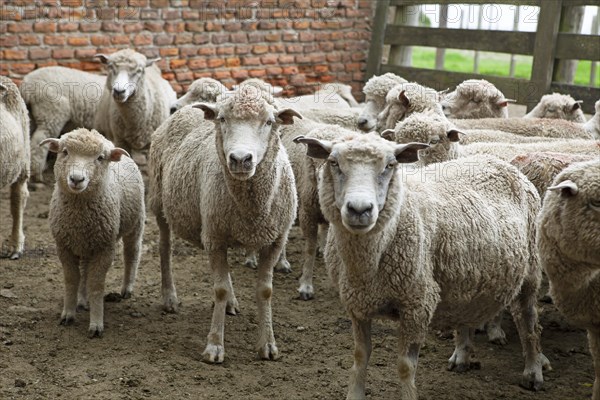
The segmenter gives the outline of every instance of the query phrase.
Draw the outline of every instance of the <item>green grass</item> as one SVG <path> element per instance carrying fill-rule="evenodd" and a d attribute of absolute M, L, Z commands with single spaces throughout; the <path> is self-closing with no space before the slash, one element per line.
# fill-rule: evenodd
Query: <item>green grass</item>
<path fill-rule="evenodd" d="M 510 55 L 497 53 L 485 52 L 480 52 L 479 74 L 502 76 L 509 76 L 510 64 Z M 446 51 L 444 69 L 449 71 L 471 73 L 473 72 L 474 56 L 474 51 L 464 50 L 455 50 L 451 49 Z M 435 55 L 436 51 L 434 48 L 420 47 L 413 47 L 413 66 L 420 68 L 428 68 L 433 69 L 435 64 Z M 531 73 L 532 57 L 517 55 L 516 58 L 515 77 L 518 78 L 530 79 Z M 590 80 L 591 61 L 585 61 L 583 60 L 578 63 L 575 79 L 575 84 L 589 86 Z M 597 74 L 595 87 L 600 87 L 600 80 Z"/>

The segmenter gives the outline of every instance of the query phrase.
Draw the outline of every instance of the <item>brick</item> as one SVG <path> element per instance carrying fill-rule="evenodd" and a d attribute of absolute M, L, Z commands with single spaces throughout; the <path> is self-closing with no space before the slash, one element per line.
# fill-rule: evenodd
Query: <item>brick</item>
<path fill-rule="evenodd" d="M 188 67 L 193 70 L 200 69 L 204 69 L 207 67 L 207 63 L 205 59 L 201 58 L 203 59 L 198 58 L 200 59 L 192 59 L 188 60 Z"/>
<path fill-rule="evenodd" d="M 129 36 L 123 35 L 113 35 L 115 36 L 111 36 L 111 43 L 117 45 L 126 45 L 130 44 L 130 41 Z"/>
<path fill-rule="evenodd" d="M 93 36 L 90 38 L 91 40 L 92 45 L 97 46 L 105 46 L 110 44 L 110 38 L 107 36 L 102 36 L 98 35 L 100 36 Z"/>
<path fill-rule="evenodd" d="M 326 65 L 317 65 L 316 67 L 315 65 L 313 69 L 315 73 L 321 74 L 326 73 L 329 71 L 329 67 Z"/>
<path fill-rule="evenodd" d="M 195 20 L 200 19 L 200 13 L 199 11 L 195 11 L 183 10 L 182 13 L 182 19 L 187 20 Z"/>
<path fill-rule="evenodd" d="M 195 56 L 197 53 L 197 47 L 193 46 L 188 46 L 190 47 L 180 47 L 180 57 L 183 58 L 187 58 Z"/>
<path fill-rule="evenodd" d="M 32 32 L 33 30 L 33 24 L 29 23 L 9 23 L 7 27 L 7 31 L 10 32 L 15 33 Z M 0 24 L 0 25 L 4 25 L 4 23 Z"/>
<path fill-rule="evenodd" d="M 211 68 L 218 68 L 224 66 L 224 59 L 214 58 L 209 60 L 208 61 L 208 67 Z"/>
<path fill-rule="evenodd" d="M 6 60 L 25 60 L 27 57 L 27 51 L 25 50 L 17 50 L 7 49 L 3 51 L 3 56 L 2 58 Z"/>
<path fill-rule="evenodd" d="M 183 22 L 168 22 L 166 23 L 165 24 L 164 29 L 166 32 L 173 33 L 184 32 L 185 30 L 185 23 Z"/>
<path fill-rule="evenodd" d="M 233 58 L 227 58 L 225 61 L 225 65 L 228 67 L 238 67 L 241 65 L 241 61 L 240 58 L 236 57 L 231 57 Z"/>
<path fill-rule="evenodd" d="M 279 33 L 269 33 L 264 36 L 264 40 L 268 42 L 280 42 L 282 37 L 283 36 Z"/>
<path fill-rule="evenodd" d="M 198 55 L 204 55 L 206 56 L 211 55 L 215 55 L 216 53 L 216 51 L 214 47 L 212 46 L 209 46 L 205 47 L 200 47 L 198 50 Z"/>
<path fill-rule="evenodd" d="M 246 66 L 253 65 L 260 65 L 260 58 L 258 57 L 243 57 L 242 60 L 242 64 Z"/>
<path fill-rule="evenodd" d="M 68 37 L 67 40 L 67 44 L 71 46 L 86 46 L 90 44 L 89 38 L 87 37 Z"/>
<path fill-rule="evenodd" d="M 92 32 L 98 32 L 101 28 L 102 24 L 98 22 L 90 22 L 86 23 L 82 23 L 80 29 L 80 31 L 85 33 Z"/>
<path fill-rule="evenodd" d="M 121 32 L 122 30 L 122 24 L 114 22 L 110 22 L 104 21 L 106 22 L 102 22 L 102 31 L 109 32 Z"/>
<path fill-rule="evenodd" d="M 272 65 L 277 64 L 278 60 L 278 56 L 273 54 L 269 54 L 271 55 L 266 55 L 262 57 L 261 58 L 261 63 L 264 65 Z"/>
<path fill-rule="evenodd" d="M 174 41 L 174 35 L 163 34 L 159 34 L 154 37 L 154 44 L 158 46 L 171 45 Z"/>
<path fill-rule="evenodd" d="M 193 72 L 189 71 L 176 71 L 175 74 L 176 79 L 178 82 L 185 81 L 192 81 L 194 78 Z"/>
<path fill-rule="evenodd" d="M 144 46 L 151 45 L 153 41 L 153 39 L 151 35 L 147 34 L 139 34 L 134 37 L 133 44 L 136 46 Z"/>
<path fill-rule="evenodd" d="M 168 20 L 174 20 L 181 19 L 181 15 L 179 11 L 177 10 L 163 10 L 162 17 L 163 19 Z"/>
<path fill-rule="evenodd" d="M 234 78 L 240 80 L 249 78 L 248 77 L 248 72 L 247 70 L 243 70 L 239 69 L 241 70 L 231 70 L 231 76 Z"/>
<path fill-rule="evenodd" d="M 295 21 L 293 24 L 294 29 L 300 30 L 304 30 L 309 28 L 310 24 L 310 22 L 308 21 Z"/>
<path fill-rule="evenodd" d="M 278 58 L 279 63 L 282 64 L 289 64 L 294 62 L 295 58 L 293 55 L 280 55 Z"/>
<path fill-rule="evenodd" d="M 235 48 L 231 46 L 220 46 L 216 48 L 216 54 L 219 55 L 233 55 L 234 53 Z"/>
<path fill-rule="evenodd" d="M 238 54 L 242 55 L 243 54 L 247 54 L 251 52 L 252 48 L 251 46 L 239 45 L 235 47 L 235 53 Z"/>
<path fill-rule="evenodd" d="M 160 48 L 159 51 L 160 56 L 162 57 L 177 56 L 179 53 L 179 49 L 177 48 Z"/>
<path fill-rule="evenodd" d="M 314 41 L 315 37 L 313 33 L 311 32 L 300 32 L 299 36 L 299 40 L 302 42 Z"/>
<path fill-rule="evenodd" d="M 93 58 L 97 52 L 95 48 L 92 48 L 88 49 L 76 49 L 75 52 L 75 58 L 80 59 Z"/>
<path fill-rule="evenodd" d="M 266 69 L 266 71 L 269 76 L 276 75 L 280 75 L 283 73 L 283 69 L 280 67 L 270 67 Z"/>
<path fill-rule="evenodd" d="M 288 75 L 294 75 L 299 73 L 298 68 L 295 66 L 292 66 L 288 67 L 283 67 L 283 74 Z"/>
<path fill-rule="evenodd" d="M 50 58 L 51 54 L 51 50 L 46 48 L 35 48 L 30 50 L 29 51 L 29 59 L 31 60 L 46 59 Z"/>
<path fill-rule="evenodd" d="M 211 40 L 212 43 L 215 44 L 221 44 L 226 43 L 229 39 L 229 34 L 213 34 Z"/>
<path fill-rule="evenodd" d="M 179 34 L 175 36 L 175 44 L 179 45 L 184 44 L 191 44 L 193 40 L 193 35 L 191 34 Z"/>
<path fill-rule="evenodd" d="M 199 45 L 209 43 L 210 37 L 208 34 L 195 34 L 193 37 L 193 43 L 197 45 Z"/>
<path fill-rule="evenodd" d="M 134 33 L 141 32 L 144 28 L 144 24 L 137 22 L 139 23 L 128 23 L 123 26 L 123 31 L 126 33 Z"/>
<path fill-rule="evenodd" d="M 0 47 L 14 47 L 18 45 L 19 41 L 23 42 L 24 35 L 19 38 L 19 36 L 15 35 L 3 35 L 1 36 L 0 37 Z M 36 37 L 32 35 L 26 35 L 29 36 L 36 38 Z"/>
<path fill-rule="evenodd" d="M 263 69 L 259 69 L 261 70 L 250 70 L 249 73 L 250 77 L 257 78 L 262 78 L 266 76 L 267 75 L 265 70 Z"/>
<path fill-rule="evenodd" d="M 215 22 L 207 21 L 205 25 L 205 30 L 208 31 L 214 31 L 219 32 L 217 31 L 222 31 L 223 28 L 221 24 L 213 23 Z"/>
<path fill-rule="evenodd" d="M 204 32 L 204 23 L 202 22 L 198 22 L 194 21 L 196 22 L 187 22 L 186 25 L 186 30 L 190 32 Z"/>
<path fill-rule="evenodd" d="M 14 63 L 9 65 L 12 71 L 18 74 L 26 74 L 34 70 L 35 68 L 35 64 L 31 63 Z"/>
<path fill-rule="evenodd" d="M 52 52 L 52 58 L 59 59 L 64 59 L 73 58 L 75 52 L 71 49 L 66 48 L 62 48 L 60 49 L 54 49 Z"/>
<path fill-rule="evenodd" d="M 253 51 L 252 49 L 253 54 L 264 54 L 268 52 L 268 46 L 262 45 L 255 45 L 257 46 L 253 46 Z"/>
<path fill-rule="evenodd" d="M 215 71 L 213 75 L 214 79 L 219 80 L 221 80 L 226 79 L 231 77 L 231 72 L 229 71 Z"/>
<path fill-rule="evenodd" d="M 58 31 L 61 32 L 75 32 L 79 30 L 79 25 L 78 23 L 70 22 L 62 22 L 58 24 Z M 88 24 L 83 24 L 83 26 L 87 25 Z"/>
<path fill-rule="evenodd" d="M 169 63 L 170 69 L 176 69 L 184 67 L 187 65 L 187 60 L 181 59 L 171 59 Z"/>
<path fill-rule="evenodd" d="M 33 24 L 33 28 L 34 32 L 46 33 L 55 32 L 56 32 L 57 28 L 57 24 L 54 22 L 37 22 Z"/>
<path fill-rule="evenodd" d="M 145 20 L 155 20 L 159 18 L 159 14 L 158 10 L 154 10 L 146 9 L 140 11 L 140 19 Z"/>
<path fill-rule="evenodd" d="M 288 45 L 286 49 L 287 53 L 300 53 L 303 51 L 303 47 L 300 45 Z"/>
<path fill-rule="evenodd" d="M 163 30 L 163 25 L 165 25 L 161 22 L 145 22 L 144 25 L 144 30 L 147 30 L 151 32 L 162 32 Z"/>
<path fill-rule="evenodd" d="M 247 34 L 243 32 L 238 32 L 240 33 L 232 33 L 230 36 L 230 42 L 233 43 L 246 43 L 248 42 L 248 38 Z"/>

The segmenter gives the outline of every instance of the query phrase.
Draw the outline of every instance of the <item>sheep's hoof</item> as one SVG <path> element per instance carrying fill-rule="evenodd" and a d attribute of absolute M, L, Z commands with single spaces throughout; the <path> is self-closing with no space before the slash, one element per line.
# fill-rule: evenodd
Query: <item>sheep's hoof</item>
<path fill-rule="evenodd" d="M 491 329 L 488 328 L 488 341 L 493 344 L 500 345 L 505 345 L 508 343 L 504 332 L 501 328 Z"/>
<path fill-rule="evenodd" d="M 542 365 L 542 369 L 545 371 L 550 371 L 553 369 L 549 360 L 543 353 L 539 353 L 539 358 Z"/>
<path fill-rule="evenodd" d="M 121 298 L 124 299 L 130 299 L 132 296 L 132 290 L 125 289 L 121 291 Z"/>
<path fill-rule="evenodd" d="M 286 260 L 281 260 L 281 261 L 277 263 L 275 270 L 278 272 L 286 273 L 287 274 L 292 272 L 292 269 L 290 263 Z"/>
<path fill-rule="evenodd" d="M 122 298 L 121 294 L 113 292 L 109 293 L 104 296 L 104 301 L 107 302 L 112 302 L 117 303 L 121 301 L 122 299 Z"/>
<path fill-rule="evenodd" d="M 540 302 L 548 304 L 553 304 L 553 300 L 551 296 L 548 294 L 547 294 L 543 296 L 539 299 Z"/>
<path fill-rule="evenodd" d="M 314 291 L 312 285 L 302 285 L 299 289 L 299 298 L 306 301 L 314 298 Z"/>
<path fill-rule="evenodd" d="M 78 312 L 89 311 L 89 307 L 87 303 L 81 303 L 83 304 L 78 304 L 76 308 L 76 312 Z"/>
<path fill-rule="evenodd" d="M 177 298 L 176 295 L 174 296 L 165 296 L 164 299 L 163 306 L 163 310 L 168 313 L 177 313 L 178 311 L 179 303 Z"/>
<path fill-rule="evenodd" d="M 59 324 L 60 325 L 66 326 L 73 325 L 75 320 L 75 319 L 73 316 L 69 315 L 65 316 L 62 316 L 60 321 Z"/>
<path fill-rule="evenodd" d="M 535 391 L 537 391 L 536 392 L 541 390 L 543 386 L 543 379 L 537 378 L 535 372 L 531 372 L 523 375 L 520 385 L 522 387 L 528 390 Z"/>
<path fill-rule="evenodd" d="M 259 349 L 258 354 L 261 359 L 268 360 L 277 360 L 279 357 L 279 353 L 277 347 L 275 343 L 268 343 L 264 345 Z"/>
<path fill-rule="evenodd" d="M 102 326 L 94 325 L 90 325 L 90 327 L 88 331 L 88 337 L 91 338 L 102 338 L 103 336 L 104 330 Z"/>
<path fill-rule="evenodd" d="M 463 373 L 468 371 L 472 369 L 477 370 L 481 369 L 481 363 L 478 361 L 471 361 L 467 363 L 457 363 L 453 361 L 450 361 L 448 367 L 448 371 L 453 371 L 459 373 Z"/>
<path fill-rule="evenodd" d="M 206 348 L 202 354 L 205 362 L 213 364 L 218 364 L 223 363 L 225 354 L 223 345 L 219 345 L 207 344 Z"/>
<path fill-rule="evenodd" d="M 20 258 L 23 254 L 22 251 L 14 251 L 9 255 L 9 259 L 12 260 L 16 260 Z"/>
<path fill-rule="evenodd" d="M 251 269 L 257 269 L 257 262 L 255 259 L 249 258 L 245 260 L 244 266 Z"/>

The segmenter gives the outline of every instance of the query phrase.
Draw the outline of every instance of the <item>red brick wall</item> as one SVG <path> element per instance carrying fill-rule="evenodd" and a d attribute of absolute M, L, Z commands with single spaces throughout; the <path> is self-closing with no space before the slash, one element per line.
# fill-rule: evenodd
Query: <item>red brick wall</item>
<path fill-rule="evenodd" d="M 353 84 L 355 95 L 360 96 L 370 38 L 370 27 L 375 1 L 367 0 L 167 0 L 48 0 L 38 1 L 0 0 L 0 74 L 9 76 L 17 81 L 30 71 L 43 66 L 60 65 L 91 71 L 100 71 L 101 67 L 93 58 L 93 54 L 131 47 L 150 57 L 162 56 L 159 66 L 176 91 L 181 92 L 196 78 L 212 77 L 229 86 L 250 77 L 257 77 L 288 88 L 287 94 L 302 94 L 311 92 L 318 83 L 335 81 Z"/>

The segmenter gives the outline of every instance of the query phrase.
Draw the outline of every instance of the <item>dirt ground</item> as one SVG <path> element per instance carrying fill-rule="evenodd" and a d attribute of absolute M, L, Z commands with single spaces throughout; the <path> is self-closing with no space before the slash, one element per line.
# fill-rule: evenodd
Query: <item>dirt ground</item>
<path fill-rule="evenodd" d="M 292 231 L 287 253 L 295 271 L 288 275 L 277 273 L 274 279 L 274 330 L 281 356 L 278 361 L 258 361 L 254 347 L 257 333 L 254 289 L 256 272 L 242 266 L 243 255 L 234 251 L 230 258 L 235 289 L 241 308 L 241 314 L 226 319 L 225 338 L 226 359 L 223 365 L 208 365 L 201 358 L 211 318 L 212 281 L 205 253 L 180 240 L 175 241 L 173 262 L 181 308 L 179 314 L 166 314 L 161 311 L 158 232 L 153 216 L 148 212 L 144 241 L 144 251 L 133 298 L 119 302 L 107 302 L 105 308 L 105 333 L 103 339 L 87 339 L 88 312 L 80 313 L 74 326 L 59 326 L 63 292 L 62 271 L 49 230 L 47 217 L 51 188 L 43 188 L 31 193 L 25 218 L 27 252 L 18 262 L 0 258 L 0 399 L 304 399 L 341 399 L 345 397 L 353 349 L 349 320 L 327 278 L 323 261 L 319 258 L 315 274 L 316 299 L 306 302 L 298 299 L 296 288 L 300 271 L 303 240 L 297 226 Z M 484 334 L 476 336 L 476 355 L 483 368 L 460 374 L 446 370 L 447 361 L 453 350 L 452 340 L 431 331 L 421 352 L 416 381 L 422 399 L 450 400 L 517 399 L 559 400 L 591 398 L 594 373 L 585 333 L 569 325 L 553 306 L 539 303 L 542 328 L 542 345 L 555 370 L 546 373 L 543 392 L 534 393 L 521 389 L 518 384 L 524 364 L 516 331 L 508 313 L 503 322 L 509 342 L 506 346 L 489 345 Z M 374 348 L 368 371 L 367 394 L 372 399 L 394 399 L 400 396 L 396 368 L 396 329 L 391 321 L 374 322 L 373 342 Z M 0 236 L 3 240 L 10 232 L 8 191 L 6 187 L 0 193 Z M 122 261 L 119 257 L 109 273 L 106 291 L 119 291 L 123 272 Z"/>

